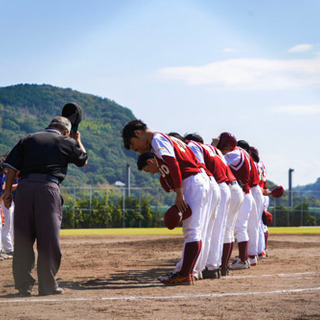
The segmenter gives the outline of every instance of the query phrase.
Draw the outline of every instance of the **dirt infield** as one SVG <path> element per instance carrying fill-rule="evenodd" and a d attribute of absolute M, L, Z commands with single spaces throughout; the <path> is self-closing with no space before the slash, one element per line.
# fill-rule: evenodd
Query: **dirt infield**
<path fill-rule="evenodd" d="M 171 271 L 175 263 L 179 260 L 182 246 L 182 236 L 111 236 L 61 237 L 63 260 L 58 276 L 60 284 L 65 290 L 65 294 L 60 296 L 38 297 L 36 285 L 33 296 L 29 298 L 21 298 L 16 296 L 11 273 L 11 260 L 1 261 L 0 319 L 184 319 L 226 319 L 230 320 L 253 319 L 320 319 L 320 235 L 270 235 L 269 250 L 269 258 L 259 261 L 258 265 L 247 270 L 235 271 L 230 272 L 230 276 L 215 280 L 202 280 L 191 286 L 166 287 L 157 281 L 157 277 Z"/>

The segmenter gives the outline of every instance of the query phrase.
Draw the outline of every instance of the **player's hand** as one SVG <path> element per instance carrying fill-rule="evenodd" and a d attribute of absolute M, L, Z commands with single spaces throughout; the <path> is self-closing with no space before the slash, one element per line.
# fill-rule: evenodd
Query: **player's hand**
<path fill-rule="evenodd" d="M 184 194 L 183 196 L 182 188 L 178 188 L 174 191 L 176 192 L 176 196 L 175 203 L 180 212 L 184 213 L 187 209 L 187 203 L 185 201 Z"/>
<path fill-rule="evenodd" d="M 82 141 L 81 140 L 81 134 L 78 130 L 76 133 L 72 131 L 71 130 L 70 137 L 74 139 L 78 142 Z"/>
<path fill-rule="evenodd" d="M 3 195 L 3 201 L 6 208 L 8 209 L 11 207 L 12 199 L 13 201 L 12 193 L 7 191 L 5 191 Z"/>

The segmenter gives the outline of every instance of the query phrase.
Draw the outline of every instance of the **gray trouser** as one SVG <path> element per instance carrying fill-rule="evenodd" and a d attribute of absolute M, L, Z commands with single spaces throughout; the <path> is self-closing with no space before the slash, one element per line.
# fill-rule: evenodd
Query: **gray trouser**
<path fill-rule="evenodd" d="M 16 289 L 23 289 L 28 287 L 34 285 L 35 281 L 31 274 L 35 261 L 35 256 L 33 248 L 35 240 L 37 240 L 37 249 L 38 253 L 37 270 L 40 294 L 49 293 L 57 287 L 55 276 L 58 271 L 61 262 L 60 237 L 60 230 L 62 217 L 60 188 L 56 183 L 45 180 L 46 175 L 32 174 L 26 179 L 24 179 L 19 182 L 16 194 L 14 217 L 14 233 L 15 241 L 14 246 L 13 269 L 13 273 Z"/>

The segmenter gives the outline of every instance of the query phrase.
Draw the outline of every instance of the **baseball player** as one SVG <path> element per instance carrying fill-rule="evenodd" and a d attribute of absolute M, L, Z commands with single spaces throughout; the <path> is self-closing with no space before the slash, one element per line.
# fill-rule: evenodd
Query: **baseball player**
<path fill-rule="evenodd" d="M 219 188 L 220 192 L 218 191 L 216 186 L 215 192 L 216 198 L 213 210 L 216 211 L 215 219 L 209 219 L 209 223 L 207 225 L 207 230 L 205 233 L 205 240 L 208 245 L 205 248 L 201 267 L 202 269 L 203 278 L 208 278 L 215 279 L 220 278 L 221 274 L 220 266 L 221 266 L 223 243 L 227 213 L 228 211 L 231 196 L 228 184 L 229 180 L 226 174 L 226 166 L 222 160 L 217 154 L 214 148 L 210 145 L 204 145 L 202 137 L 196 134 L 189 134 L 184 137 L 188 141 L 188 145 L 193 150 L 200 162 L 205 164 L 212 174 Z M 220 193 L 220 200 L 217 207 L 217 200 Z"/>
<path fill-rule="evenodd" d="M 13 219 L 14 205 L 14 201 L 12 201 L 10 208 L 6 208 L 2 200 L 2 196 L 4 192 L 5 186 L 6 172 L 7 168 L 3 168 L 3 171 L 0 176 L 1 190 L 0 206 L 2 210 L 4 218 L 4 226 L 0 225 L 0 255 L 5 259 L 12 259 L 13 257 L 14 242 L 13 227 Z M 15 179 L 15 182 L 12 187 L 13 192 L 17 187 L 17 179 Z M 1 242 L 3 247 L 4 251 L 2 251 Z"/>
<path fill-rule="evenodd" d="M 252 210 L 249 217 L 248 224 L 248 231 L 249 239 L 248 248 L 249 262 L 251 266 L 257 265 L 258 257 L 258 246 L 259 236 L 260 222 L 262 218 L 263 206 L 264 199 L 262 193 L 260 186 L 260 182 L 259 169 L 257 164 L 252 158 L 249 153 L 250 151 L 250 147 L 248 143 L 243 140 L 239 140 L 237 144 L 246 151 L 246 155 L 250 163 L 250 180 L 249 184 L 254 201 L 253 203 Z"/>
<path fill-rule="evenodd" d="M 248 261 L 248 244 L 249 238 L 247 229 L 248 227 L 248 222 L 254 201 L 250 189 L 250 166 L 249 155 L 247 155 L 246 151 L 239 147 L 237 147 L 237 141 L 234 135 L 227 132 L 220 133 L 217 143 L 217 147 L 225 157 L 226 161 L 235 177 L 242 188 L 244 194 L 244 198 L 237 217 L 235 225 L 235 233 L 238 244 L 239 252 L 239 257 L 236 257 L 233 262 L 229 267 L 231 270 L 242 269 L 246 269 L 250 268 Z"/>
<path fill-rule="evenodd" d="M 194 148 L 194 145 L 188 141 L 188 143 L 184 140 L 186 139 L 176 132 L 171 132 L 167 135 L 175 137 L 187 143 L 199 161 L 204 167 L 209 177 L 210 181 L 210 192 L 211 196 L 209 196 L 208 211 L 206 214 L 202 215 L 201 226 L 201 230 L 202 248 L 193 272 L 194 278 L 196 280 L 203 279 L 202 271 L 204 270 L 210 248 L 210 242 L 212 232 L 207 232 L 209 224 L 213 225 L 221 198 L 220 189 L 212 173 L 208 168 L 205 163 L 203 155 L 200 151 L 201 148 Z M 173 272 L 176 273 L 181 269 L 182 263 L 182 258 L 176 266 Z M 199 135 L 195 135 L 201 139 L 202 139 Z"/>
<path fill-rule="evenodd" d="M 251 156 L 257 165 L 258 167 L 260 179 L 260 183 L 259 184 L 262 191 L 263 197 L 263 210 L 267 210 L 269 205 L 269 197 L 271 194 L 270 190 L 267 187 L 267 178 L 266 169 L 264 163 L 261 161 L 258 150 L 254 147 L 250 146 L 249 152 Z M 261 217 L 261 219 L 259 229 L 258 253 L 258 259 L 262 259 L 267 257 L 267 248 L 268 232 L 268 228 L 263 222 Z"/>
<path fill-rule="evenodd" d="M 157 162 L 160 174 L 165 182 L 173 189 L 176 194 L 175 203 L 180 212 L 185 212 L 187 209 L 187 204 L 191 207 L 192 215 L 187 219 L 183 221 L 184 246 L 183 257 L 183 263 L 179 272 L 161 278 L 160 281 L 166 285 L 189 285 L 194 283 L 193 271 L 199 255 L 201 251 L 201 223 L 202 215 L 207 213 L 208 200 L 210 191 L 210 181 L 202 165 L 197 159 L 191 150 L 185 143 L 178 139 L 161 133 L 150 130 L 145 123 L 140 120 L 134 120 L 127 123 L 122 131 L 122 136 L 125 148 L 130 149 L 141 154 L 147 152 L 152 151 Z"/>

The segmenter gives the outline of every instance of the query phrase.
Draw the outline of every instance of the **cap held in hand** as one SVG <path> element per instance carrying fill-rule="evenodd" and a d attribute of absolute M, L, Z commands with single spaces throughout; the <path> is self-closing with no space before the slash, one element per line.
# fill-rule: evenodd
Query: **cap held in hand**
<path fill-rule="evenodd" d="M 69 103 L 65 104 L 62 110 L 62 116 L 68 118 L 70 121 L 72 126 L 72 130 L 75 134 L 77 132 L 78 128 L 78 126 L 82 120 L 83 112 L 81 107 L 76 103 Z"/>
<path fill-rule="evenodd" d="M 262 219 L 263 223 L 267 226 L 271 225 L 273 218 L 272 214 L 269 211 L 268 213 L 265 209 L 263 210 Z"/>
<path fill-rule="evenodd" d="M 281 186 L 276 186 L 278 187 L 274 187 L 270 189 L 271 193 L 271 195 L 275 198 L 280 198 L 284 193 L 284 188 Z"/>
<path fill-rule="evenodd" d="M 171 230 L 178 226 L 180 222 L 190 217 L 192 213 L 192 211 L 189 205 L 188 206 L 187 210 L 183 213 L 179 211 L 176 205 L 171 206 L 166 212 L 164 216 L 164 222 L 167 228 Z"/>

